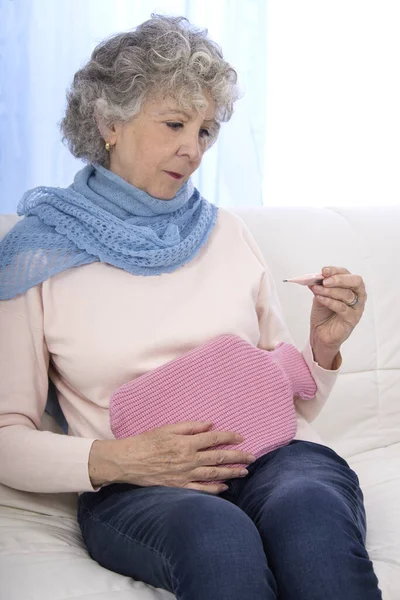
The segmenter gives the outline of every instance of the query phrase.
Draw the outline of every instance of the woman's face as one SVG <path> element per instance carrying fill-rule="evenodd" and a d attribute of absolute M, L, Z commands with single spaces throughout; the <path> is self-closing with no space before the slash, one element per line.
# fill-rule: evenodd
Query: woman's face
<path fill-rule="evenodd" d="M 214 136 L 216 127 L 215 114 L 215 106 L 210 96 L 206 95 L 208 106 L 201 114 L 195 110 L 183 111 L 174 100 L 155 100 L 145 103 L 140 114 L 125 124 L 116 124 L 106 137 L 112 146 L 110 154 L 110 170 L 138 188 L 159 199 L 172 199 L 181 187 L 199 166 L 203 155 L 208 146 L 209 136 Z"/>

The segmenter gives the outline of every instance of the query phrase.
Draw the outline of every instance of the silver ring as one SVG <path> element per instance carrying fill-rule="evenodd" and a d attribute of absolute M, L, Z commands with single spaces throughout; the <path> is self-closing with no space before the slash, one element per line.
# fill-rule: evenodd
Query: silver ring
<path fill-rule="evenodd" d="M 345 303 L 350 307 L 354 307 L 359 301 L 359 299 L 357 294 L 353 289 L 352 291 L 354 295 L 354 298 L 351 303 Z"/>

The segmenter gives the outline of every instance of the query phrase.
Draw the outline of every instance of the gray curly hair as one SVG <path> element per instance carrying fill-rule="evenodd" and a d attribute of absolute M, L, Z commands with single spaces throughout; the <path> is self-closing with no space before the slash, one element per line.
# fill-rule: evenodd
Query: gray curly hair
<path fill-rule="evenodd" d="M 111 36 L 99 44 L 94 50 L 88 63 L 75 74 L 72 85 L 67 93 L 67 106 L 65 115 L 60 124 L 63 137 L 73 155 L 88 162 L 95 162 L 107 167 L 109 162 L 109 154 L 105 149 L 104 140 L 100 133 L 99 125 L 108 128 L 117 122 L 127 122 L 140 112 L 143 103 L 150 98 L 161 98 L 172 96 L 181 108 L 201 110 L 206 108 L 207 102 L 203 93 L 207 90 L 215 103 L 217 124 L 214 134 L 208 141 L 208 147 L 216 140 L 220 122 L 227 122 L 232 115 L 234 102 L 240 97 L 237 81 L 237 74 L 230 64 L 224 60 L 221 48 L 208 37 L 208 31 L 195 28 L 185 17 L 171 17 L 153 14 L 150 19 L 133 30 Z"/>

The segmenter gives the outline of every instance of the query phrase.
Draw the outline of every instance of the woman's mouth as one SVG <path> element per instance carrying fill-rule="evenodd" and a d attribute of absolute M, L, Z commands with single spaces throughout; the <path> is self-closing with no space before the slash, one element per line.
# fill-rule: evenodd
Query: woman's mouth
<path fill-rule="evenodd" d="M 178 173 L 173 172 L 165 171 L 166 173 L 175 179 L 179 179 L 183 178 L 183 175 L 182 175 Z"/>

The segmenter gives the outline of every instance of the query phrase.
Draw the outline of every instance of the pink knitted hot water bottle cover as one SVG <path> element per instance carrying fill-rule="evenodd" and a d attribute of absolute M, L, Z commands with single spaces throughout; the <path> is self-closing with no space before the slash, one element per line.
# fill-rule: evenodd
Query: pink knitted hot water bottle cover
<path fill-rule="evenodd" d="M 316 384 L 303 357 L 294 346 L 282 342 L 272 351 L 260 350 L 236 335 L 228 334 L 211 340 L 181 356 L 121 386 L 113 395 L 110 402 L 110 417 L 111 429 L 117 439 L 142 433 L 160 426 L 181 421 L 212 421 L 213 425 L 210 430 L 228 430 L 240 433 L 245 440 L 236 445 L 221 445 L 220 448 L 239 449 L 247 451 L 258 457 L 290 442 L 296 433 L 296 417 L 293 396 L 311 400 L 316 394 Z"/>

